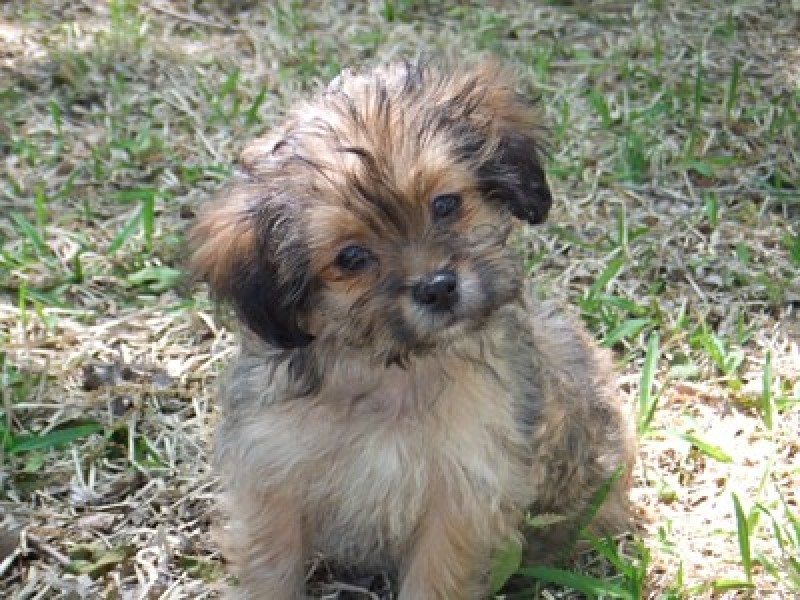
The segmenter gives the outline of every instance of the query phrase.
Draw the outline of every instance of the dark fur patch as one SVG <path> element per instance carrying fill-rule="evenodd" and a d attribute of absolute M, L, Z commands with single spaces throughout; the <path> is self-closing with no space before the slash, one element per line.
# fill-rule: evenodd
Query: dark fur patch
<path fill-rule="evenodd" d="M 311 351 L 307 348 L 297 348 L 290 354 L 288 365 L 288 373 L 290 378 L 294 381 L 297 386 L 298 393 L 302 396 L 310 395 L 318 391 L 322 383 L 322 378 L 320 374 L 318 365 Z"/>
<path fill-rule="evenodd" d="M 535 427 L 545 418 L 544 409 L 546 400 L 544 395 L 542 377 L 532 357 L 536 354 L 529 333 L 529 326 L 520 322 L 516 317 L 516 312 L 506 322 L 505 329 L 507 337 L 505 342 L 508 346 L 507 354 L 515 365 L 514 372 L 520 375 L 515 392 L 517 399 L 515 418 L 517 428 L 523 435 L 525 439 L 529 439 Z M 533 453 L 533 448 L 527 449 Z"/>
<path fill-rule="evenodd" d="M 401 314 L 392 314 L 387 317 L 386 322 L 395 344 L 401 348 L 409 348 L 416 342 L 416 338 L 413 332 L 408 326 L 404 318 Z"/>
<path fill-rule="evenodd" d="M 552 204 L 552 197 L 539 156 L 541 151 L 535 139 L 519 133 L 512 133 L 504 137 L 495 156 L 491 160 L 480 167 L 479 174 L 481 189 L 487 199 L 501 202 L 508 207 L 512 215 L 533 225 L 543 223 L 546 219 Z"/>
<path fill-rule="evenodd" d="M 296 231 L 298 224 L 289 223 L 292 219 L 281 210 L 261 210 L 249 217 L 256 220 L 256 252 L 251 255 L 239 257 L 233 268 L 229 292 L 225 294 L 232 302 L 238 314 L 248 327 L 266 341 L 281 348 L 294 348 L 307 346 L 314 338 L 300 326 L 301 317 L 308 308 L 312 285 L 310 275 L 308 252 L 304 245 L 298 241 L 285 241 L 288 231 Z"/>

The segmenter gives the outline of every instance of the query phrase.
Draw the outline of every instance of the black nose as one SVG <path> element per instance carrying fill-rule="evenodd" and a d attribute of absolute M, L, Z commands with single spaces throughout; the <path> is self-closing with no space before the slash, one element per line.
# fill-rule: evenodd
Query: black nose
<path fill-rule="evenodd" d="M 414 287 L 412 293 L 414 299 L 417 304 L 436 311 L 443 311 L 452 308 L 458 300 L 458 279 L 456 273 L 450 270 L 442 269 L 430 274 L 426 276 L 418 283 Z"/>

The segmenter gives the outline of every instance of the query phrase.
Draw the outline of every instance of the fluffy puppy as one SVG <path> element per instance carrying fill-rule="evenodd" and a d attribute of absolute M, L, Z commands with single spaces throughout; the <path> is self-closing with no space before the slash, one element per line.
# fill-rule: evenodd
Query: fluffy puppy
<path fill-rule="evenodd" d="M 199 219 L 193 230 L 195 272 L 206 278 L 216 295 L 231 302 L 244 326 L 240 355 L 229 368 L 220 392 L 222 416 L 215 448 L 228 519 L 226 552 L 239 576 L 238 599 L 296 600 L 304 595 L 304 561 L 318 551 L 344 566 L 395 570 L 401 600 L 454 600 L 484 597 L 490 556 L 516 534 L 525 511 L 561 514 L 562 521 L 537 533 L 530 547 L 545 559 L 562 553 L 598 489 L 622 469 L 593 525 L 604 532 L 623 527 L 627 517 L 626 488 L 632 460 L 632 440 L 613 386 L 610 366 L 579 325 L 526 294 L 520 258 L 506 245 L 514 218 L 536 225 L 546 219 L 552 198 L 540 163 L 538 118 L 495 64 L 444 71 L 418 62 L 341 74 L 318 98 L 294 110 L 283 125 L 243 150 L 244 174 Z"/>

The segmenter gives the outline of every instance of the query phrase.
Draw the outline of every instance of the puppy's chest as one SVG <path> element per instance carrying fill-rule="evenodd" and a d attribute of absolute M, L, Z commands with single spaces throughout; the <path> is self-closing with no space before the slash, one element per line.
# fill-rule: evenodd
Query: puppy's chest
<path fill-rule="evenodd" d="M 522 465 L 514 448 L 522 444 L 513 416 L 513 402 L 508 389 L 501 380 L 463 372 L 458 378 L 446 373 L 430 378 L 426 373 L 390 373 L 378 386 L 354 399 L 346 417 L 340 414 L 331 418 L 320 441 L 327 447 L 321 452 L 322 460 L 306 497 L 321 549 L 332 547 L 352 560 L 363 560 L 362 552 L 381 554 L 394 552 L 410 538 L 428 504 L 442 499 L 434 496 L 483 498 L 487 504 L 514 502 Z"/>

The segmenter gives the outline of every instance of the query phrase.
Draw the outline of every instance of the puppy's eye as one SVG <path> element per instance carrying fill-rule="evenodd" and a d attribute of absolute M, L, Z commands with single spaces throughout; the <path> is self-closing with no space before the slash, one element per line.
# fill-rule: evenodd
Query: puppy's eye
<path fill-rule="evenodd" d="M 432 205 L 432 212 L 434 220 L 438 220 L 443 219 L 457 215 L 462 203 L 462 197 L 458 194 L 442 194 L 433 198 Z"/>
<path fill-rule="evenodd" d="M 335 262 L 336 266 L 342 270 L 354 273 L 364 270 L 373 260 L 373 256 L 371 252 L 362 246 L 354 245 L 350 245 L 343 248 L 336 257 Z"/>

